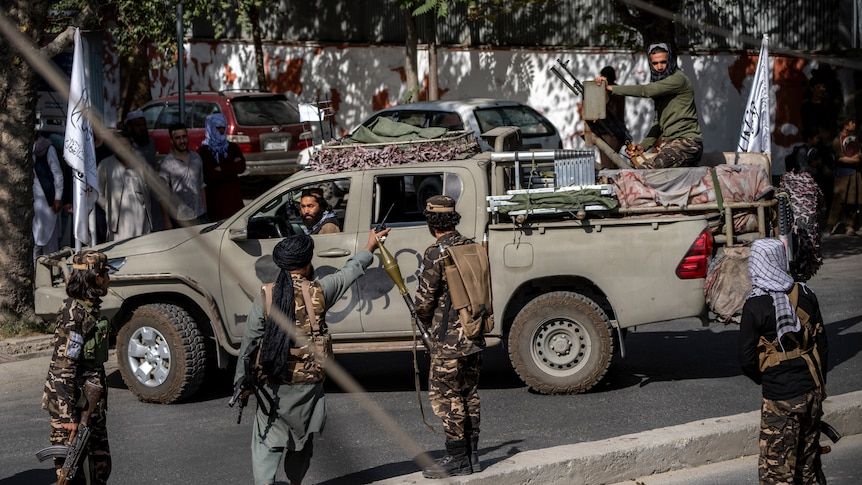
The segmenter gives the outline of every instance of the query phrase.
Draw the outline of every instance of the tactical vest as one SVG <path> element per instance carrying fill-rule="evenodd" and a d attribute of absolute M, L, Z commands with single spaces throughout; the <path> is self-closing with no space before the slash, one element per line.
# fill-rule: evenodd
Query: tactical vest
<path fill-rule="evenodd" d="M 325 311 L 323 291 L 318 282 L 314 282 L 303 279 L 293 279 L 295 304 L 295 321 L 297 333 L 303 337 L 302 345 L 295 339 L 291 338 L 289 376 L 278 379 L 269 379 L 274 384 L 303 384 L 321 382 L 325 377 L 323 361 L 333 356 L 331 340 L 325 321 Z M 267 319 L 272 303 L 272 295 L 273 283 L 262 286 L 262 292 L 264 304 L 263 317 Z"/>
<path fill-rule="evenodd" d="M 81 328 L 83 339 L 82 351 L 80 358 L 81 364 L 87 367 L 93 368 L 102 366 L 108 359 L 109 341 L 109 331 L 110 327 L 107 319 L 103 317 L 97 318 L 98 313 L 94 311 L 91 303 L 81 300 L 75 300 L 75 303 L 84 309 L 87 316 L 81 324 Z"/>
<path fill-rule="evenodd" d="M 795 284 L 789 296 L 790 301 L 799 319 L 801 326 L 800 332 L 789 333 L 784 336 L 794 341 L 798 346 L 792 351 L 782 351 L 778 340 L 770 341 L 761 335 L 757 347 L 760 371 L 764 372 L 768 369 L 776 366 L 783 362 L 799 358 L 803 359 L 808 367 L 816 387 L 825 397 L 823 376 L 822 374 L 823 364 L 816 345 L 816 338 L 819 333 L 824 331 L 820 322 L 811 322 L 811 317 L 805 311 L 798 307 L 799 284 Z"/>
<path fill-rule="evenodd" d="M 461 244 L 445 246 L 444 267 L 444 279 L 447 283 L 451 305 L 458 313 L 458 317 L 466 336 L 470 338 L 475 338 L 492 331 L 494 326 L 493 309 L 491 297 L 491 285 L 489 261 L 487 254 L 483 246 L 469 240 Z"/>

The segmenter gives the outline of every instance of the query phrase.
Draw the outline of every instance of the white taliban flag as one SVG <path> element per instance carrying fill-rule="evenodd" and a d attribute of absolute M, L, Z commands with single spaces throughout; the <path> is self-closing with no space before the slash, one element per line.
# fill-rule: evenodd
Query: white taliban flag
<path fill-rule="evenodd" d="M 80 243 L 91 245 L 91 236 L 89 224 L 89 215 L 94 209 L 95 203 L 98 198 L 98 182 L 93 135 L 91 126 L 87 117 L 90 109 L 90 100 L 86 82 L 88 68 L 85 64 L 80 30 L 76 28 L 74 36 L 74 49 L 64 143 L 63 157 L 73 170 L 74 183 L 73 190 L 73 219 L 75 239 Z M 76 244 L 76 249 L 80 249 L 80 244 Z"/>
<path fill-rule="evenodd" d="M 771 131 L 770 108 L 771 78 L 768 56 L 768 37 L 764 34 L 754 78 L 744 114 L 737 150 L 739 152 L 754 152 L 771 153 Z"/>

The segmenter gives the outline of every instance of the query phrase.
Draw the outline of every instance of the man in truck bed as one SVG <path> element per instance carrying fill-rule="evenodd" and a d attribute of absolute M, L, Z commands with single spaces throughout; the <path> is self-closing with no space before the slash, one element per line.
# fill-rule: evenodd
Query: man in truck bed
<path fill-rule="evenodd" d="M 648 54 L 651 82 L 645 85 L 612 85 L 608 83 L 606 87 L 610 94 L 622 96 L 648 97 L 654 100 L 656 111 L 655 119 L 646 136 L 639 145 L 631 145 L 625 150 L 630 157 L 634 157 L 653 147 L 658 153 L 654 158 L 643 163 L 640 168 L 665 168 L 696 165 L 703 151 L 702 134 L 694 101 L 694 92 L 691 81 L 687 77 L 677 66 L 676 60 L 666 43 L 649 45 Z M 597 76 L 596 83 L 606 81 L 605 76 Z"/>

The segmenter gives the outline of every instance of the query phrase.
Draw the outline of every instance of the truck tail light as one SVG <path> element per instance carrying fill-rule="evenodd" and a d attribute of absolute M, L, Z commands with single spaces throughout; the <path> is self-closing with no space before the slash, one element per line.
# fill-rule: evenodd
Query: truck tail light
<path fill-rule="evenodd" d="M 676 275 L 681 279 L 695 279 L 706 278 L 709 264 L 709 260 L 712 255 L 713 245 L 713 238 L 709 231 L 706 229 L 701 232 L 688 251 L 676 268 Z"/>
<path fill-rule="evenodd" d="M 239 134 L 234 135 L 228 135 L 227 137 L 228 141 L 235 143 L 239 146 L 240 150 L 244 153 L 248 153 L 252 152 L 251 138 L 247 135 Z"/>
<path fill-rule="evenodd" d="M 301 150 L 309 147 L 313 145 L 313 135 L 311 131 L 306 131 L 301 133 L 294 149 L 297 150 Z"/>

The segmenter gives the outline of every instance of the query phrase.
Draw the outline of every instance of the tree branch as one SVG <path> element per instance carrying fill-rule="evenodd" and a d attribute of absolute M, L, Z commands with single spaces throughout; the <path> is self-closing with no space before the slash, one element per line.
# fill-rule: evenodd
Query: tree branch
<path fill-rule="evenodd" d="M 51 58 L 63 51 L 69 43 L 73 42 L 75 27 L 83 25 L 95 16 L 95 10 L 92 4 L 86 3 L 76 17 L 72 20 L 71 25 L 58 35 L 50 42 L 41 48 L 41 52 L 49 58 Z"/>

